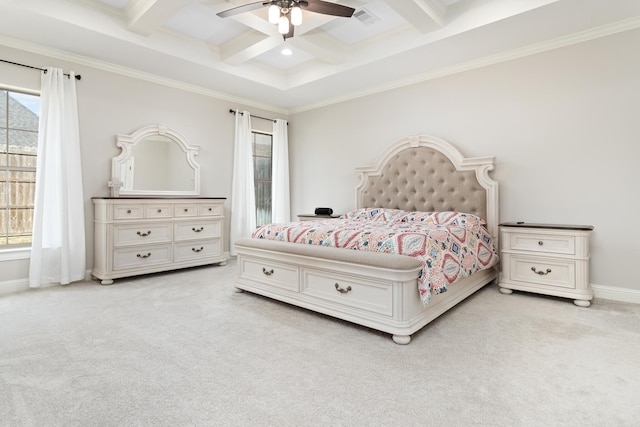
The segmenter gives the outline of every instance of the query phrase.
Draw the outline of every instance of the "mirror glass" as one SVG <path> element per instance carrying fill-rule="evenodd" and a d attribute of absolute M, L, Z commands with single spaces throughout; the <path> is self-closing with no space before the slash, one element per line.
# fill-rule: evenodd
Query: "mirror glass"
<path fill-rule="evenodd" d="M 112 179 L 109 184 L 112 188 L 112 196 L 166 196 L 199 195 L 200 185 L 199 166 L 195 161 L 195 156 L 200 148 L 191 145 L 179 134 L 166 126 L 158 125 L 153 125 L 141 129 L 130 135 L 117 135 L 117 144 L 123 152 L 112 160 Z"/>

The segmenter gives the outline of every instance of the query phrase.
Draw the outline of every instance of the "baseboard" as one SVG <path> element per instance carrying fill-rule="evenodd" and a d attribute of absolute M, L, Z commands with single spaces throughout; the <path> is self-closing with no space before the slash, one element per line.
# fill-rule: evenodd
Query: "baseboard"
<path fill-rule="evenodd" d="M 21 292 L 25 291 L 29 289 L 29 282 L 26 278 L 24 279 L 0 282 L 0 296 L 2 296 L 14 293 Z"/>
<path fill-rule="evenodd" d="M 620 302 L 640 304 L 640 290 L 599 285 L 592 284 L 592 288 L 594 292 L 594 299 L 602 299 Z"/>

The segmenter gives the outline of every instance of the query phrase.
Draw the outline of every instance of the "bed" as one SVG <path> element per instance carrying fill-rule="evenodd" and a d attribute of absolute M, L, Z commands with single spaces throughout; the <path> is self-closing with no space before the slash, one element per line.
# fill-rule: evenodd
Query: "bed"
<path fill-rule="evenodd" d="M 264 229 L 254 238 L 239 239 L 235 243 L 238 270 L 235 285 L 238 292 L 248 291 L 391 334 L 396 344 L 410 344 L 411 335 L 472 294 L 497 278 L 498 222 L 498 183 L 488 175 L 494 168 L 494 157 L 466 158 L 451 144 L 441 139 L 425 135 L 413 135 L 397 141 L 382 154 L 374 166 L 357 168 L 359 180 L 356 190 L 356 212 L 402 210 L 402 215 L 420 213 L 466 214 L 482 219 L 482 229 L 492 241 L 492 262 L 486 267 L 446 286 L 446 291 L 432 292 L 426 298 L 420 290 L 424 259 L 402 254 L 340 248 L 266 239 Z M 302 222 L 289 226 L 302 228 Z"/>

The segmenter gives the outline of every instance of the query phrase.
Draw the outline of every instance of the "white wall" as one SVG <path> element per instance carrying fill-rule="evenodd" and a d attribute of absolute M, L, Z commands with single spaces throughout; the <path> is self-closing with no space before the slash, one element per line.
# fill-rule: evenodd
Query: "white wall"
<path fill-rule="evenodd" d="M 640 209 L 639 185 L 640 179 L 640 75 L 640 29 L 599 39 L 342 103 L 290 116 L 290 137 L 293 214 L 313 211 L 315 206 L 328 206 L 338 213 L 354 209 L 355 167 L 371 164 L 388 145 L 408 135 L 421 133 L 437 136 L 454 144 L 467 156 L 496 156 L 496 166 L 493 177 L 500 182 L 501 220 L 593 225 L 591 279 L 593 284 L 640 291 L 640 284 L 634 268 L 639 253 L 640 231 L 636 218 Z"/>
<path fill-rule="evenodd" d="M 93 206 L 90 197 L 109 196 L 108 180 L 111 174 L 111 158 L 118 155 L 120 151 L 115 144 L 115 134 L 129 134 L 143 126 L 159 123 L 167 125 L 182 134 L 191 144 L 200 146 L 200 152 L 196 159 L 201 166 L 201 195 L 205 197 L 230 197 L 231 188 L 234 132 L 234 117 L 228 109 L 247 109 L 254 114 L 267 117 L 283 117 L 280 114 L 181 90 L 94 68 L 59 60 L 6 47 L 0 45 L 0 59 L 41 67 L 52 66 L 63 68 L 67 73 L 70 69 L 83 76 L 77 84 L 77 88 L 83 172 L 87 244 L 87 269 L 93 265 Z M 0 62 L 0 85 L 23 89 L 40 90 L 40 72 Z M 0 284 L 24 283 L 28 275 L 28 260 L 0 261 Z M 254 127 L 270 131 L 270 121 L 254 120 Z M 227 219 L 224 231 L 228 234 L 230 204 L 228 199 L 225 205 Z M 224 245 L 225 251 L 229 251 L 228 236 Z"/>

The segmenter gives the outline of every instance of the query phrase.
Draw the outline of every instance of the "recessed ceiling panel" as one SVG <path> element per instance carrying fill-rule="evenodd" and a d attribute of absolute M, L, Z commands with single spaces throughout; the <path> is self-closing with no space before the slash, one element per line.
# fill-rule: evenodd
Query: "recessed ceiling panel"
<path fill-rule="evenodd" d="M 311 60 L 315 58 L 312 55 L 287 43 L 284 43 L 280 46 L 256 57 L 255 60 L 263 63 L 277 69 L 284 70 L 294 67 Z M 290 54 L 283 54 L 283 50 L 289 49 Z"/>
<path fill-rule="evenodd" d="M 178 32 L 197 39 L 204 40 L 217 45 L 224 43 L 246 30 L 246 27 L 232 19 L 227 19 L 221 18 L 216 15 L 216 11 L 199 3 L 195 2 L 190 4 L 183 8 L 165 22 L 166 27 Z"/>

